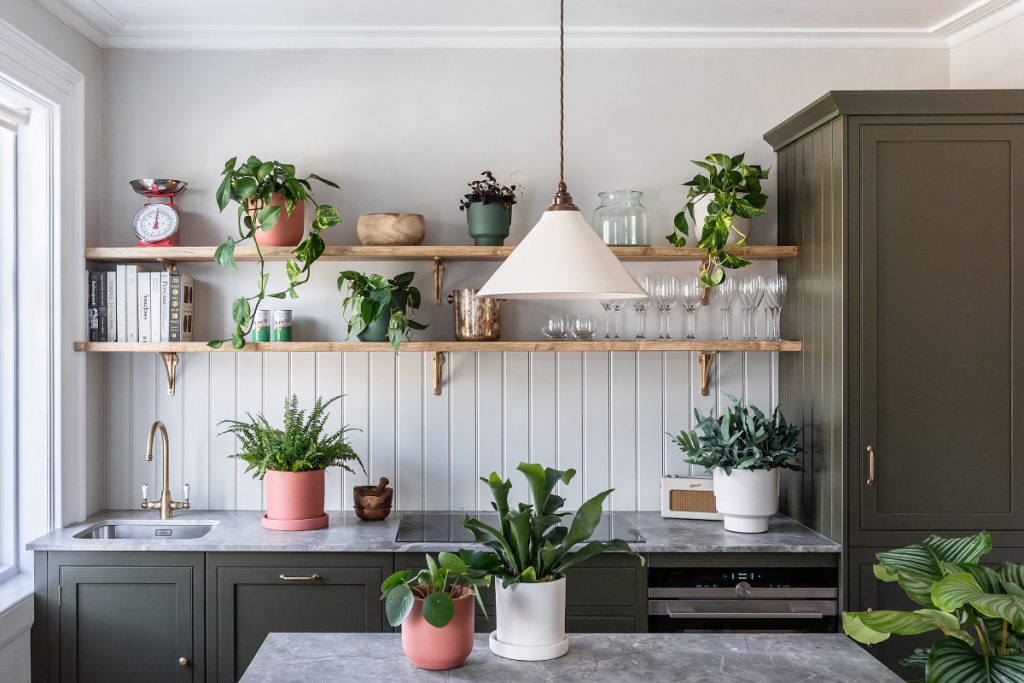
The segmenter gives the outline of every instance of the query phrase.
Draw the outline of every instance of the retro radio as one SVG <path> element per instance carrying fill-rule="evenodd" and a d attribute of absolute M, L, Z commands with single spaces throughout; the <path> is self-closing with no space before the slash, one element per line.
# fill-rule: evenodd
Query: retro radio
<path fill-rule="evenodd" d="M 662 478 L 661 485 L 661 512 L 663 517 L 709 520 L 722 520 L 722 515 L 717 510 L 715 497 L 713 489 L 713 482 L 711 478 L 692 478 L 672 476 Z"/>

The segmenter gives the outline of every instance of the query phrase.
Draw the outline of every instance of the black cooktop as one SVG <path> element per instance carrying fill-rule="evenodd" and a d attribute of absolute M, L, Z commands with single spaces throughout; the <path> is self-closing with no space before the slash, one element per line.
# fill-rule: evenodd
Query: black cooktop
<path fill-rule="evenodd" d="M 396 537 L 397 543 L 436 542 L 470 543 L 474 540 L 471 532 L 463 527 L 461 523 L 467 513 L 431 512 L 403 512 Z M 614 539 L 621 539 L 629 543 L 642 543 L 645 539 L 627 524 L 620 514 L 606 513 L 602 517 L 598 526 L 590 540 L 607 541 Z M 471 517 L 477 518 L 492 526 L 498 526 L 498 516 L 493 513 L 470 513 Z M 571 524 L 571 517 L 565 517 L 562 522 L 567 526 Z"/>

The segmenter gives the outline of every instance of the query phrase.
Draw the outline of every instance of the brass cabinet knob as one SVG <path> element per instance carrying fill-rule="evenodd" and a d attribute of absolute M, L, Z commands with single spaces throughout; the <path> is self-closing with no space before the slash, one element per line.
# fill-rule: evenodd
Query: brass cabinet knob
<path fill-rule="evenodd" d="M 181 657 L 177 660 L 179 665 L 184 667 L 189 665 L 189 659 L 185 657 Z"/>

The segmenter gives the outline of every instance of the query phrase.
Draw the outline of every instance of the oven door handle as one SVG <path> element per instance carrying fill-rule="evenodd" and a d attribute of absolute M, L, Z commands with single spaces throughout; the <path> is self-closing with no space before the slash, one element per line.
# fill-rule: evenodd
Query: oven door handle
<path fill-rule="evenodd" d="M 673 619 L 801 619 L 819 619 L 824 618 L 824 614 L 820 612 L 676 612 L 666 606 L 666 615 Z"/>

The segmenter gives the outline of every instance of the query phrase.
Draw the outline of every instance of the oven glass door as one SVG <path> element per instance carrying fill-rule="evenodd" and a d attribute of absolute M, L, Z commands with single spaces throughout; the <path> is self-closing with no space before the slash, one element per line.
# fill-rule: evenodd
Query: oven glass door
<path fill-rule="evenodd" d="M 739 599 L 732 600 L 649 600 L 649 632 L 729 633 L 804 633 L 835 632 L 838 628 L 836 602 L 832 600 L 776 600 Z"/>

